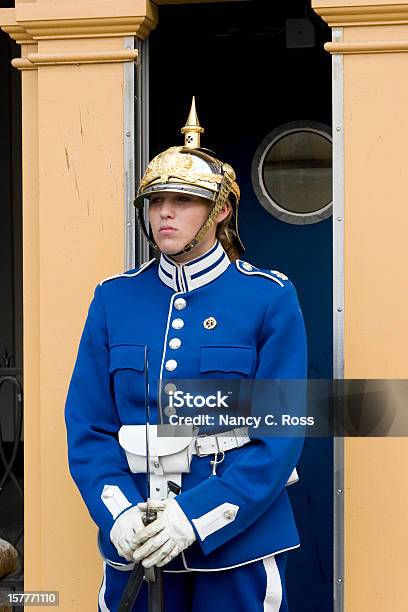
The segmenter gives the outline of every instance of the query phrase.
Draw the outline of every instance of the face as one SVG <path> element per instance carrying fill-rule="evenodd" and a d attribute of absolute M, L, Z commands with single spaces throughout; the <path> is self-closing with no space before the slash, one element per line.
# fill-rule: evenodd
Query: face
<path fill-rule="evenodd" d="M 154 239 L 161 252 L 171 256 L 178 252 L 192 240 L 207 218 L 211 205 L 208 199 L 193 195 L 162 191 L 152 195 L 149 202 L 149 220 Z M 182 263 L 199 256 L 207 251 L 215 243 L 216 224 L 212 224 L 204 237 L 199 244 L 187 253 L 174 257 L 175 261 Z M 215 220 L 222 221 L 222 212 Z M 224 217 L 228 214 L 227 208 Z"/>

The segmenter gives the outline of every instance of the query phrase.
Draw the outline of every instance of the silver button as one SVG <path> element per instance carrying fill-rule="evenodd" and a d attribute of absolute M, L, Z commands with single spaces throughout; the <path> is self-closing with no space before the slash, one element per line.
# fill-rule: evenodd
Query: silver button
<path fill-rule="evenodd" d="M 186 306 L 186 300 L 183 298 L 177 298 L 174 302 L 174 307 L 178 310 L 183 310 Z"/>
<path fill-rule="evenodd" d="M 178 338 L 174 338 L 170 340 L 169 345 L 171 349 L 176 349 L 180 348 L 181 344 L 181 340 Z"/>
<path fill-rule="evenodd" d="M 164 388 L 164 392 L 168 395 L 177 391 L 177 389 L 176 385 L 172 383 L 167 383 Z"/>
<path fill-rule="evenodd" d="M 177 364 L 178 365 L 176 360 L 171 359 L 166 362 L 165 367 L 167 371 L 173 371 L 177 368 Z"/>
<path fill-rule="evenodd" d="M 172 321 L 172 328 L 177 330 L 183 328 L 184 324 L 184 322 L 182 319 L 178 318 L 177 318 Z"/>
<path fill-rule="evenodd" d="M 114 496 L 114 490 L 110 487 L 108 487 L 103 490 L 102 497 L 106 499 Z"/>
<path fill-rule="evenodd" d="M 242 265 L 243 268 L 248 271 L 252 271 L 253 268 L 252 265 L 247 262 L 244 262 Z"/>
<path fill-rule="evenodd" d="M 169 417 L 175 414 L 176 414 L 176 409 L 172 406 L 168 406 L 164 408 L 164 414 Z"/>
<path fill-rule="evenodd" d="M 229 509 L 225 511 L 224 510 L 223 516 L 227 519 L 229 520 L 234 519 L 236 514 L 234 510 L 230 509 Z"/>

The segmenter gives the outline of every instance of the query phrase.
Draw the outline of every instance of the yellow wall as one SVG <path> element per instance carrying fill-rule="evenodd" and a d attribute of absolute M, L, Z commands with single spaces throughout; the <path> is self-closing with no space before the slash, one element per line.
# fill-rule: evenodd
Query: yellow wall
<path fill-rule="evenodd" d="M 24 350 L 25 395 L 25 590 L 59 590 L 61 610 L 94 610 L 101 577 L 101 561 L 96 550 L 96 531 L 68 472 L 63 412 L 66 393 L 87 308 L 98 280 L 124 269 L 124 64 L 135 60 L 136 51 L 125 48 L 130 35 L 144 37 L 157 21 L 155 7 L 145 0 L 87 1 L 61 0 L 57 3 L 35 2 L 18 2 L 16 8 L 0 10 L 0 23 L 22 46 L 22 58 L 12 63 L 22 71 L 23 102 Z"/>
<path fill-rule="evenodd" d="M 408 134 L 406 111 L 408 107 L 408 83 L 404 75 L 407 69 L 407 54 L 393 53 L 346 55 L 344 59 L 345 81 L 344 100 L 345 104 L 344 125 L 346 144 L 345 169 L 345 271 L 345 378 L 408 378 L 407 346 L 408 342 L 408 285 L 406 267 L 408 261 L 406 179 L 406 141 Z M 408 489 L 401 482 L 401 468 L 408 463 L 408 444 L 405 438 L 346 440 L 345 489 L 346 610 L 390 610 L 404 612 L 408 606 L 408 598 L 403 587 L 408 573 L 408 522 Z M 358 27 L 345 29 L 345 41 L 395 40 L 399 36 L 408 39 L 407 26 L 395 26 L 386 28 Z"/>
<path fill-rule="evenodd" d="M 326 44 L 328 51 L 343 54 L 344 78 L 344 177 L 345 199 L 344 273 L 345 277 L 344 340 L 345 378 L 408 378 L 407 346 L 408 342 L 408 284 L 407 280 L 408 242 L 406 238 L 408 219 L 406 179 L 406 144 L 408 137 L 407 109 L 408 105 L 407 56 L 408 44 L 408 4 L 404 2 L 330 1 L 313 1 L 314 8 L 333 26 L 343 26 L 343 42 Z M 345 440 L 345 607 L 348 612 L 366 612 L 387 610 L 406 612 L 408 605 L 405 583 L 408 572 L 408 529 L 408 489 L 404 484 L 404 467 L 408 462 L 408 444 L 405 438 L 349 439 Z"/>

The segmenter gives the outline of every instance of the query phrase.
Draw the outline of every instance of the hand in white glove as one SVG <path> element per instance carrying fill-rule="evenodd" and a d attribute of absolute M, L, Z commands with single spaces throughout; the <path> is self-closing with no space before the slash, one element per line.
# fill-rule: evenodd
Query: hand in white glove
<path fill-rule="evenodd" d="M 124 557 L 127 561 L 133 561 L 133 556 L 136 546 L 133 540 L 135 534 L 144 529 L 143 517 L 144 515 L 142 511 L 136 506 L 126 511 L 117 518 L 110 532 L 110 538 L 117 550 L 120 556 Z"/>
<path fill-rule="evenodd" d="M 160 567 L 166 564 L 196 540 L 195 534 L 191 524 L 175 499 L 167 499 L 160 503 L 165 509 L 158 511 L 157 518 L 134 536 L 133 540 L 137 548 L 133 555 L 134 561 L 142 561 L 143 566 L 147 568 L 154 566 Z M 142 511 L 146 512 L 146 503 L 139 503 L 138 508 Z"/>

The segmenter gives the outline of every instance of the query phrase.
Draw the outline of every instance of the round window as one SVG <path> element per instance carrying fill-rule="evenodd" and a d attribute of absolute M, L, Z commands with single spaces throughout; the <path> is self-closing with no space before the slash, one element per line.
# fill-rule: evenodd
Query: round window
<path fill-rule="evenodd" d="M 329 126 L 315 122 L 292 122 L 283 125 L 269 133 L 257 149 L 252 166 L 252 181 L 254 189 L 262 205 L 273 215 L 286 222 L 296 224 L 308 224 L 318 222 L 332 215 L 332 140 Z"/>

